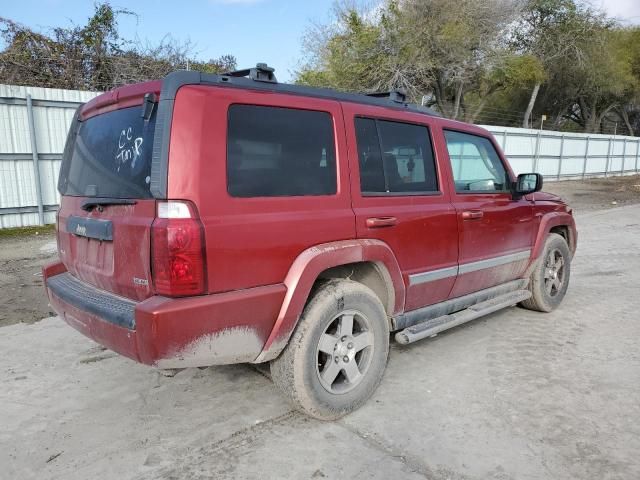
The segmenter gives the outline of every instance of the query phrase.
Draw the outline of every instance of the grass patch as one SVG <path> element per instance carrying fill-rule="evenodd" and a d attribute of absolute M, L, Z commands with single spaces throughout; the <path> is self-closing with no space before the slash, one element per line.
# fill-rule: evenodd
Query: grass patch
<path fill-rule="evenodd" d="M 50 234 L 55 232 L 55 224 L 49 224 L 51 225 L 39 226 L 20 227 L 14 228 L 0 228 L 0 239 L 8 239 L 26 237 L 26 236 L 45 235 Z"/>

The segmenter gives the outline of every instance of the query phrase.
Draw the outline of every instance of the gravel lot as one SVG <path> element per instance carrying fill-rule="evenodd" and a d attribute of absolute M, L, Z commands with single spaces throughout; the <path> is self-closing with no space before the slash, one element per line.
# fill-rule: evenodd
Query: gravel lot
<path fill-rule="evenodd" d="M 640 206 L 628 206 L 596 211 L 578 208 L 579 248 L 574 262 L 570 290 L 561 308 L 549 315 L 512 308 L 405 348 L 393 344 L 387 373 L 377 393 L 363 409 L 335 423 L 322 423 L 292 411 L 269 380 L 251 367 L 243 365 L 184 370 L 172 379 L 102 349 L 53 317 L 34 324 L 18 324 L 0 328 L 0 479 L 60 478 L 69 479 L 288 478 L 569 479 L 640 479 L 640 294 Z"/>

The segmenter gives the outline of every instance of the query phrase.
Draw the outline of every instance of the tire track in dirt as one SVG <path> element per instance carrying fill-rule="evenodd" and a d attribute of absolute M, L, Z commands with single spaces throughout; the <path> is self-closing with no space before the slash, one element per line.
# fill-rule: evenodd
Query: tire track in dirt
<path fill-rule="evenodd" d="M 616 452 L 629 439 L 638 438 L 640 430 L 634 423 L 616 422 L 604 417 L 600 422 L 593 420 L 604 415 L 607 404 L 613 400 L 621 403 L 619 407 L 634 410 L 633 400 L 613 392 L 607 382 L 611 374 L 619 374 L 614 364 L 619 359 L 638 362 L 638 346 L 634 339 L 625 337 L 624 332 L 640 309 L 637 286 L 629 282 L 632 273 L 640 268 L 640 255 L 595 251 L 587 243 L 584 254 L 579 253 L 573 265 L 571 283 L 584 294 L 579 298 L 573 297 L 570 286 L 567 297 L 559 309 L 551 314 L 543 314 L 524 310 L 495 332 L 486 350 L 488 373 L 495 397 L 494 412 L 514 434 L 525 436 L 524 432 L 547 432 L 537 438 L 528 438 L 530 449 L 550 471 L 559 471 L 558 465 L 570 465 L 574 478 L 622 478 L 631 471 L 638 471 L 639 466 L 617 457 Z M 590 339 L 599 337 L 594 331 L 619 337 L 619 349 L 614 350 Z M 621 295 L 629 301 L 611 303 L 608 298 Z M 620 372 L 628 376 L 632 386 L 640 374 Z M 598 423 L 610 425 L 608 430 L 597 427 Z"/>

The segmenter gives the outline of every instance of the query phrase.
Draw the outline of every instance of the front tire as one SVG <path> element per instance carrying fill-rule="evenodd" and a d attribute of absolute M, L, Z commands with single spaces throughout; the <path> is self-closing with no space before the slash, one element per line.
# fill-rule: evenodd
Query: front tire
<path fill-rule="evenodd" d="M 561 235 L 550 233 L 545 243 L 545 247 L 539 260 L 530 277 L 529 289 L 532 294 L 531 298 L 521 302 L 521 306 L 528 309 L 543 312 L 551 312 L 562 302 L 567 290 L 570 278 L 571 254 L 566 241 Z"/>
<path fill-rule="evenodd" d="M 334 420 L 357 409 L 365 403 L 379 385 L 386 367 L 389 347 L 389 330 L 387 318 L 383 305 L 371 289 L 359 283 L 348 280 L 330 280 L 317 289 L 308 303 L 287 346 L 279 357 L 270 363 L 273 382 L 289 397 L 295 407 L 311 416 L 323 420 Z"/>

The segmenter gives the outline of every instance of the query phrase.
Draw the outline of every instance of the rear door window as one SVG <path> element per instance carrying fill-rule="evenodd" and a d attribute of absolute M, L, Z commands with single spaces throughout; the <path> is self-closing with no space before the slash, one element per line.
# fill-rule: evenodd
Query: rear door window
<path fill-rule="evenodd" d="M 227 192 L 234 197 L 269 197 L 323 195 L 335 194 L 337 189 L 334 129 L 331 114 L 324 112 L 275 107 L 237 104 L 229 107 L 228 118 L 227 159 Z"/>
<path fill-rule="evenodd" d="M 365 194 L 376 194 L 383 193 L 397 195 L 434 193 L 438 191 L 437 177 L 434 156 L 428 129 L 424 126 L 391 121 L 356 117 L 355 124 L 359 159 L 361 191 Z"/>
<path fill-rule="evenodd" d="M 155 111 L 147 121 L 142 117 L 140 105 L 117 110 L 95 116 L 81 122 L 68 157 L 63 159 L 59 188 L 61 194 L 75 196 L 125 198 L 151 198 L 150 183 L 152 149 L 155 126 Z"/>

